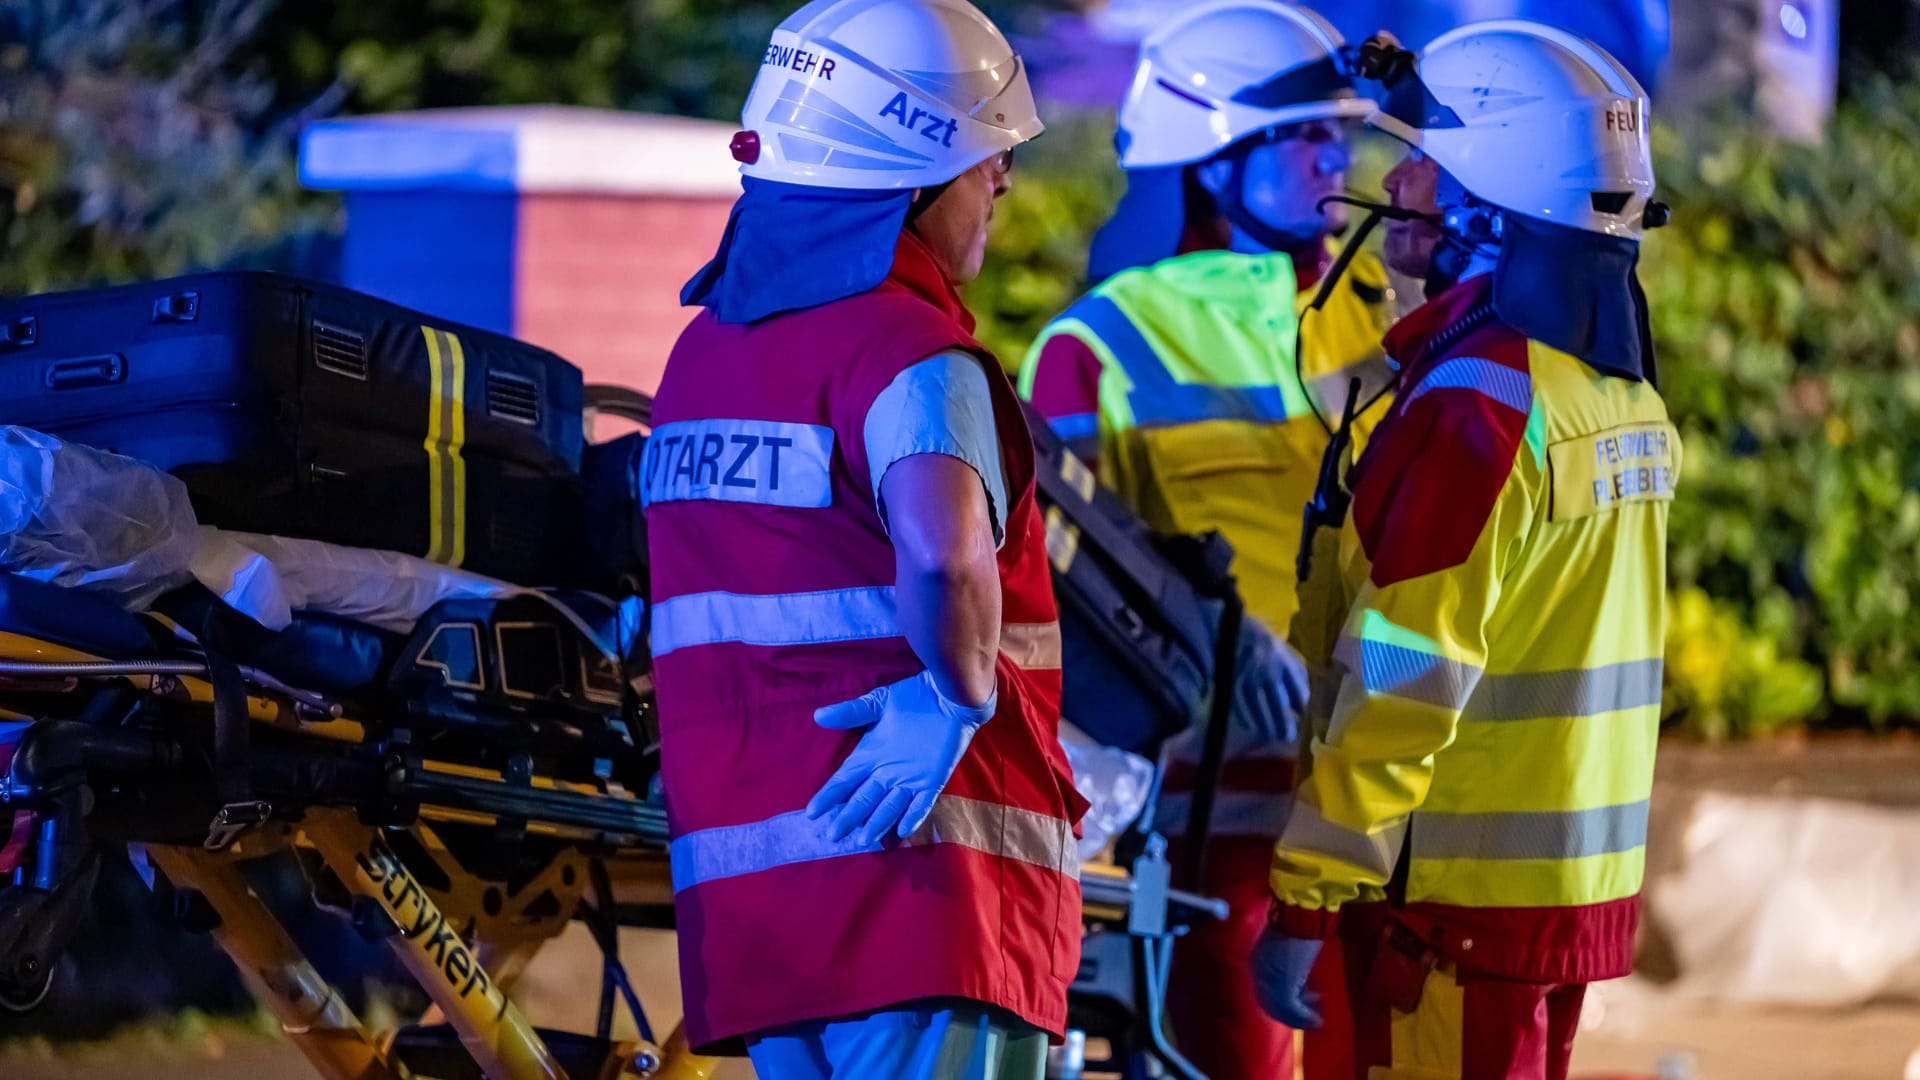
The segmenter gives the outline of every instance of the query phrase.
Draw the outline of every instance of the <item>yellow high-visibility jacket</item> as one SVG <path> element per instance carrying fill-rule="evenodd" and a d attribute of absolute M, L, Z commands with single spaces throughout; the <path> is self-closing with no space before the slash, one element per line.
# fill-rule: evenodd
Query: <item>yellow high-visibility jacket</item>
<path fill-rule="evenodd" d="M 1290 256 L 1203 250 L 1124 272 L 1103 282 L 1046 327 L 1026 356 L 1018 384 L 1065 439 L 1091 447 L 1101 478 L 1153 527 L 1165 532 L 1219 531 L 1235 548 L 1233 567 L 1249 614 L 1284 637 L 1297 607 L 1295 562 L 1305 504 L 1313 492 L 1328 434 L 1312 409 L 1338 424 L 1354 377 L 1361 378 L 1361 402 L 1370 401 L 1392 381 L 1380 342 L 1394 306 L 1384 267 L 1375 256 L 1362 253 L 1335 285 L 1324 308 L 1301 316 L 1316 289 L 1298 290 Z M 1294 781 L 1293 745 L 1258 745 L 1235 731 L 1214 805 L 1213 834 L 1272 840 L 1285 821 Z M 1169 836 L 1184 834 L 1200 743 L 1197 732 L 1170 745 L 1171 760 L 1156 826 Z M 1097 366 L 1097 381 L 1063 376 L 1058 369 Z M 1377 404 L 1355 427 L 1360 435 L 1385 408 Z M 1295 369 L 1296 328 L 1303 317 L 1302 364 Z"/>
<path fill-rule="evenodd" d="M 1099 359 L 1098 396 L 1093 415 L 1040 405 L 1065 438 L 1097 432 L 1099 475 L 1157 530 L 1187 533 L 1218 529 L 1236 550 L 1234 566 L 1249 612 L 1283 636 L 1294 611 L 1295 564 L 1303 507 L 1312 492 L 1328 434 L 1313 414 L 1313 404 L 1337 424 L 1351 377 L 1362 378 L 1364 401 L 1392 380 L 1380 346 L 1393 307 L 1384 267 L 1370 253 L 1357 256 L 1322 309 L 1307 316 L 1301 380 L 1293 363 L 1298 313 L 1313 292 L 1298 290 L 1288 255 L 1200 251 L 1123 272 L 1102 283 L 1049 324 L 1031 346 L 1019 376 L 1020 393 L 1030 398 L 1053 339 L 1070 336 Z"/>
<path fill-rule="evenodd" d="M 1340 679 L 1329 730 L 1311 746 L 1312 767 L 1276 851 L 1272 875 L 1278 925 L 1302 937 L 1329 933 L 1343 905 L 1394 897 L 1400 919 L 1465 970 L 1541 982 L 1584 982 L 1627 974 L 1638 907 L 1661 692 L 1667 514 L 1681 466 L 1681 444 L 1654 385 L 1604 375 L 1493 320 L 1490 277 L 1457 285 L 1396 325 L 1386 344 L 1403 369 L 1395 403 L 1352 473 L 1354 504 L 1339 545 L 1353 602 L 1334 655 Z"/>

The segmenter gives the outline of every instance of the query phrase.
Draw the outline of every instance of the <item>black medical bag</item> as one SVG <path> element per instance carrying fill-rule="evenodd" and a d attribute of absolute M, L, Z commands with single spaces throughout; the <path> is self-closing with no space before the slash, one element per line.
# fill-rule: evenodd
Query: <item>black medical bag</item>
<path fill-rule="evenodd" d="M 635 432 L 606 442 L 587 445 L 583 455 L 582 476 L 587 496 L 587 540 L 593 559 L 606 581 L 601 590 L 617 596 L 648 595 L 647 540 L 643 508 L 639 497 L 638 471 L 647 436 Z"/>
<path fill-rule="evenodd" d="M 149 283 L 27 297 L 0 303 L 0 423 L 17 424 L 150 462 L 182 478 L 203 524 L 405 552 L 528 584 L 566 584 L 586 566 L 579 471 L 582 446 L 582 375 L 577 368 L 549 352 L 495 333 L 446 322 L 336 286 L 259 272 L 219 272 Z"/>
<path fill-rule="evenodd" d="M 1210 698 L 1222 604 L 1196 585 L 1196 578 L 1216 578 L 1231 559 L 1231 547 L 1215 533 L 1200 537 L 1158 536 L 1112 492 L 1098 485 L 1092 472 L 1076 458 L 1040 414 L 1029 406 L 1028 419 L 1036 444 L 1036 494 L 1044 515 L 1063 640 L 1063 716 L 1098 742 L 1152 756 L 1162 741 L 1199 721 Z"/>

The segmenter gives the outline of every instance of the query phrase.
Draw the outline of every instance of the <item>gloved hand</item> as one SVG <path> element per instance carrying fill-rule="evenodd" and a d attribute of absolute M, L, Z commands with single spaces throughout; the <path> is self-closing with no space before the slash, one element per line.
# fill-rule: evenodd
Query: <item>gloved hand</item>
<path fill-rule="evenodd" d="M 1322 941 L 1287 936 L 1270 924 L 1264 929 L 1251 954 L 1251 972 L 1257 999 L 1265 1012 L 1280 1023 L 1299 1030 L 1318 1029 L 1323 1021 L 1319 1011 L 1319 995 L 1306 989 L 1308 978 L 1322 948 Z"/>
<path fill-rule="evenodd" d="M 1298 722 L 1308 700 L 1308 673 L 1300 658 L 1253 617 L 1243 619 L 1236 654 L 1232 726 L 1252 736 L 1261 745 L 1288 745 L 1297 738 Z"/>
<path fill-rule="evenodd" d="M 811 820 L 834 812 L 829 832 L 836 841 L 858 831 L 861 844 L 878 843 L 891 829 L 904 839 L 924 823 L 978 728 L 994 715 L 998 691 L 980 706 L 967 706 L 944 699 L 927 672 L 877 689 L 854 699 L 817 709 L 814 723 L 831 730 L 869 728 L 848 758 L 810 801 L 805 811 Z"/>

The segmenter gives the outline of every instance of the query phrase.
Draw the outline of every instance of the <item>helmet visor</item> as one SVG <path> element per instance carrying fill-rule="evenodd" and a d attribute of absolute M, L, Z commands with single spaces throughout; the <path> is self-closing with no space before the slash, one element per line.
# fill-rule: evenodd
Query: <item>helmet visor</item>
<path fill-rule="evenodd" d="M 1245 87 L 1230 98 L 1234 103 L 1261 109 L 1275 109 L 1332 99 L 1353 97 L 1355 93 L 1354 81 L 1344 65 L 1331 53 L 1323 59 L 1284 70 L 1265 82 Z"/>
<path fill-rule="evenodd" d="M 1434 96 L 1416 71 L 1410 71 L 1391 83 L 1380 111 L 1382 115 L 1397 121 L 1414 131 L 1465 127 L 1464 123 L 1454 110 L 1440 101 Z"/>

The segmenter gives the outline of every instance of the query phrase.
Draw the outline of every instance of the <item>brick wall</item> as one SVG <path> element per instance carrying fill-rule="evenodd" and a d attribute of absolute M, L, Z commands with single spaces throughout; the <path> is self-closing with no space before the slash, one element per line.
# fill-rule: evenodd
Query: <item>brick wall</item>
<path fill-rule="evenodd" d="M 715 251 L 733 199 L 613 195 L 528 194 L 522 198 L 518 222 L 514 327 L 516 336 L 555 351 L 583 368 L 588 382 L 614 382 L 652 393 L 672 344 L 694 312 L 679 305 L 679 289 Z"/>

